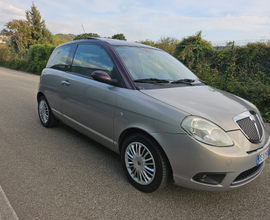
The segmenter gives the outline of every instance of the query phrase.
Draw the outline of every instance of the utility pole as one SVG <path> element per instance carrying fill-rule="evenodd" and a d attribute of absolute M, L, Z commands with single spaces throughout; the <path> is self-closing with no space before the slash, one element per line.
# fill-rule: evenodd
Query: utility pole
<path fill-rule="evenodd" d="M 83 25 L 81 25 L 84 32 L 85 34 L 85 31 Z"/>

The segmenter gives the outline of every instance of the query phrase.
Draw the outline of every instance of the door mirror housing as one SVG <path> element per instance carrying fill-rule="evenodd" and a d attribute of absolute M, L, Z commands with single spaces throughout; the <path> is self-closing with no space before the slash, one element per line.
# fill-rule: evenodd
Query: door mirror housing
<path fill-rule="evenodd" d="M 109 74 L 104 71 L 100 70 L 97 70 L 92 73 L 92 78 L 97 81 L 105 83 L 112 85 L 118 85 L 118 80 L 116 79 L 112 79 L 109 75 Z"/>

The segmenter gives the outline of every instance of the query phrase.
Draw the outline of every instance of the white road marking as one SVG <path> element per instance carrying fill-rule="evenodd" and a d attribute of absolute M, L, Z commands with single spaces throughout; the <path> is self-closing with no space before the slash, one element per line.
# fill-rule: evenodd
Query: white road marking
<path fill-rule="evenodd" d="M 1 186 L 0 187 L 0 220 L 19 220 L 19 219 L 16 214 L 12 207 L 3 190 Z"/>

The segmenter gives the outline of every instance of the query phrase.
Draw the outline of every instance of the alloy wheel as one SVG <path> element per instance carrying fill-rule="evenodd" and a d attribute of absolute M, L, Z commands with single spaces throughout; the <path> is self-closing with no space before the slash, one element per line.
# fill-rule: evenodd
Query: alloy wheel
<path fill-rule="evenodd" d="M 129 174 L 135 182 L 136 182 L 142 185 L 146 185 L 150 184 L 153 180 L 155 176 L 156 172 L 156 168 L 154 158 L 150 151 L 146 146 L 141 143 L 137 142 L 131 142 L 126 149 L 125 154 L 125 164 Z"/>

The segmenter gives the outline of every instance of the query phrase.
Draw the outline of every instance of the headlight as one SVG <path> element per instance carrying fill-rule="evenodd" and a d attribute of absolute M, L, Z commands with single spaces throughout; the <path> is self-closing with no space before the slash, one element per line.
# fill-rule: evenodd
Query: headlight
<path fill-rule="evenodd" d="M 207 144 L 217 146 L 223 147 L 225 146 L 229 146 L 233 145 L 233 143 L 229 136 L 219 127 L 213 123 L 209 121 L 199 117 L 193 116 L 187 116 L 182 122 L 181 127 L 189 134 L 196 139 Z"/>

